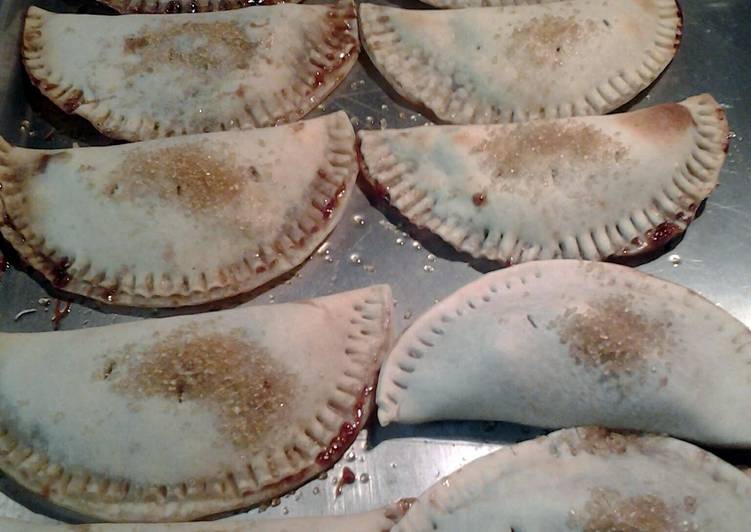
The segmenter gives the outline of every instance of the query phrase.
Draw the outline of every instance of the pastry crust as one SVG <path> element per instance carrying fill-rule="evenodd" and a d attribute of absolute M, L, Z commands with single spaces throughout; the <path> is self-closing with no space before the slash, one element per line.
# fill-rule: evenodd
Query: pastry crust
<path fill-rule="evenodd" d="M 487 7 L 500 7 L 537 4 L 558 2 L 563 0 L 421 0 L 423 2 L 439 8 L 450 8 Z"/>
<path fill-rule="evenodd" d="M 105 135 L 130 141 L 239 128 L 264 127 L 298 120 L 317 106 L 343 79 L 356 61 L 359 49 L 355 7 L 351 0 L 329 5 L 304 5 L 286 4 L 225 12 L 174 15 L 170 17 L 137 15 L 117 17 L 107 16 L 54 14 L 35 7 L 29 9 L 24 27 L 22 57 L 32 83 L 64 111 L 84 117 Z"/>
<path fill-rule="evenodd" d="M 659 436 L 614 433 L 593 427 L 559 431 L 547 436 L 508 447 L 474 461 L 441 481 L 421 495 L 392 532 L 422 532 L 467 530 L 594 531 L 634 530 L 645 531 L 710 530 L 720 532 L 738 532 L 745 529 L 751 520 L 751 511 L 747 503 L 751 490 L 751 480 L 735 468 L 703 450 L 681 441 Z"/>
<path fill-rule="evenodd" d="M 546 261 L 526 264 L 490 274 L 463 287 L 425 313 L 402 335 L 382 368 L 377 394 L 378 414 L 381 424 L 426 422 L 441 419 L 465 419 L 503 421 L 550 428 L 597 424 L 613 428 L 665 433 L 712 445 L 735 447 L 751 447 L 751 428 L 740 422 L 751 403 L 751 392 L 746 384 L 751 378 L 751 331 L 725 311 L 690 290 L 619 265 L 578 261 Z"/>
<path fill-rule="evenodd" d="M 409 502 L 401 501 L 380 509 L 364 513 L 338 516 L 273 519 L 237 519 L 195 523 L 149 524 L 99 524 L 77 525 L 28 523 L 20 520 L 0 518 L 0 529 L 4 532 L 351 532 L 355 530 L 359 532 L 388 532 L 398 522 L 409 507 Z"/>
<path fill-rule="evenodd" d="M 98 0 L 102 3 L 123 14 L 162 14 L 195 13 L 230 10 L 251 7 L 272 5 L 282 3 L 298 3 L 302 0 L 182 0 Z"/>
<path fill-rule="evenodd" d="M 55 504 L 100 520 L 142 522 L 190 520 L 243 508 L 283 494 L 329 468 L 344 453 L 366 421 L 371 410 L 374 385 L 381 359 L 389 347 L 392 300 L 388 286 L 373 287 L 295 303 L 241 308 L 235 310 L 54 333 L 4 334 L 0 339 L 0 467 L 13 480 Z"/>
<path fill-rule="evenodd" d="M 457 10 L 408 10 L 365 3 L 360 6 L 361 32 L 365 48 L 373 63 L 398 93 L 414 104 L 427 107 L 441 121 L 458 124 L 519 122 L 541 118 L 547 119 L 606 113 L 626 103 L 651 84 L 671 61 L 679 44 L 682 25 L 679 8 L 674 0 L 625 0 L 614 3 L 607 0 L 565 0 L 559 2 L 503 7 L 472 8 Z"/>
<path fill-rule="evenodd" d="M 187 136 L 118 146 L 61 150 L 30 150 L 11 147 L 0 138 L 0 230 L 24 260 L 46 277 L 57 288 L 112 304 L 145 307 L 173 307 L 200 304 L 251 291 L 302 263 L 336 226 L 353 189 L 357 173 L 354 132 L 345 112 L 280 127 Z"/>
<path fill-rule="evenodd" d="M 593 260 L 644 255 L 663 248 L 666 243 L 686 229 L 700 205 L 717 184 L 728 146 L 728 124 L 720 105 L 706 93 L 675 104 L 667 104 L 623 114 L 600 117 L 585 117 L 493 126 L 442 126 L 359 132 L 362 172 L 412 223 L 431 230 L 460 251 L 506 264 L 553 258 L 581 258 Z"/>

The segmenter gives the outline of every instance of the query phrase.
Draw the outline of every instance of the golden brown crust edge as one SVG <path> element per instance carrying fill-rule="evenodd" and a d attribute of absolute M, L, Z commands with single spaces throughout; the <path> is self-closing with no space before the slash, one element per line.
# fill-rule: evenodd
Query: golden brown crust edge
<path fill-rule="evenodd" d="M 695 125 L 695 144 L 689 158 L 675 172 L 670 187 L 662 190 L 654 204 L 633 212 L 627 217 L 617 220 L 613 224 L 564 238 L 550 254 L 552 258 L 569 258 L 593 260 L 628 260 L 648 256 L 685 231 L 702 202 L 716 186 L 727 153 L 729 127 L 723 110 L 711 95 L 703 94 L 688 99 L 678 104 L 666 104 L 666 108 L 682 107 L 688 110 Z M 503 240 L 490 243 L 482 227 L 472 226 L 458 241 L 454 230 L 457 226 L 438 216 L 421 202 L 408 201 L 415 193 L 408 187 L 396 187 L 405 180 L 405 174 L 389 175 L 388 181 L 379 181 L 380 168 L 370 168 L 359 149 L 358 158 L 363 176 L 374 188 L 376 193 L 398 208 L 404 216 L 417 226 L 429 229 L 458 250 L 479 257 L 499 262 L 506 266 L 538 259 L 543 251 L 540 245 L 524 246 L 520 240 L 505 248 Z M 405 206 L 400 209 L 399 202 L 404 200 Z M 614 116 L 627 117 L 628 113 Z"/>
<path fill-rule="evenodd" d="M 357 60 L 360 47 L 355 0 L 341 0 L 331 5 L 323 26 L 308 31 L 304 37 L 309 54 L 296 65 L 297 77 L 291 85 L 278 91 L 244 96 L 243 115 L 215 121 L 212 127 L 205 127 L 200 131 L 181 127 L 175 128 L 159 127 L 159 122 L 151 117 L 141 115 L 135 126 L 121 110 L 110 108 L 107 100 L 87 100 L 82 89 L 63 79 L 51 80 L 52 74 L 44 64 L 44 44 L 42 35 L 45 19 L 49 14 L 37 8 L 29 8 L 25 20 L 22 41 L 22 61 L 31 82 L 49 99 L 68 114 L 76 114 L 86 119 L 101 133 L 112 138 L 134 141 L 195 133 L 227 130 L 239 127 L 244 128 L 267 127 L 297 121 L 309 113 L 335 89 L 347 75 Z"/>
<path fill-rule="evenodd" d="M 41 235 L 31 234 L 21 183 L 23 177 L 10 159 L 12 147 L 0 138 L 0 232 L 26 262 L 41 274 L 56 288 L 110 304 L 138 307 L 159 307 L 164 308 L 197 305 L 252 291 L 301 264 L 310 256 L 340 220 L 355 184 L 357 173 L 354 132 L 347 118 L 343 115 L 328 125 L 329 143 L 326 153 L 328 168 L 320 170 L 310 190 L 310 201 L 299 220 L 290 220 L 280 231 L 271 244 L 256 250 L 247 250 L 243 259 L 202 277 L 200 286 L 190 284 L 188 277 L 173 278 L 148 274 L 142 279 L 132 278 L 126 286 L 124 279 L 109 277 L 106 271 L 92 271 L 90 262 L 77 262 L 77 258 L 65 256 L 60 250 L 50 247 Z"/>
<path fill-rule="evenodd" d="M 290 453 L 286 448 L 281 455 L 290 461 L 287 465 L 276 462 L 276 469 L 294 468 L 296 472 L 254 488 L 242 484 L 240 479 L 248 476 L 247 471 L 219 471 L 213 479 L 199 479 L 193 484 L 135 486 L 124 480 L 105 478 L 84 470 L 66 470 L 62 465 L 50 462 L 49 457 L 32 447 L 20 444 L 0 420 L 0 468 L 18 484 L 56 505 L 99 520 L 115 522 L 162 522 L 194 520 L 246 508 L 292 490 L 313 478 L 320 472 L 328 469 L 345 453 L 367 421 L 374 408 L 374 389 L 381 363 L 391 346 L 391 315 L 393 303 L 388 286 L 375 287 L 370 296 L 353 305 L 345 353 L 356 365 L 366 384 L 357 395 L 347 390 L 352 377 L 342 374 L 341 381 L 330 384 L 332 390 L 350 395 L 354 404 L 349 419 L 339 427 L 326 426 L 327 412 L 320 411 L 308 427 L 300 427 L 298 431 L 308 446 L 304 451 L 315 448 L 319 453 L 308 467 L 296 467 L 293 457 L 301 457 L 301 451 L 296 444 Z M 388 519 L 397 520 L 402 516 L 391 510 Z M 280 456 L 266 455 L 266 461 L 278 460 Z M 323 439 L 316 435 L 323 433 L 330 435 Z M 331 408 L 322 404 L 322 410 Z M 373 337 L 380 335 L 375 343 Z"/>

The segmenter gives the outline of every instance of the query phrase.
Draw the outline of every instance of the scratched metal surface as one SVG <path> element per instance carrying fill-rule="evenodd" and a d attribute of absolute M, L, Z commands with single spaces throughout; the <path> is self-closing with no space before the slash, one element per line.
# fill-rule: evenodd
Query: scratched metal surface
<path fill-rule="evenodd" d="M 751 326 L 751 108 L 744 99 L 751 81 L 751 4 L 746 0 L 682 0 L 686 21 L 684 40 L 673 65 L 632 107 L 679 100 L 708 90 L 725 106 L 734 135 L 720 185 L 680 244 L 639 268 L 696 290 Z M 482 274 L 483 266 L 468 264 L 438 240 L 405 224 L 382 204 L 372 204 L 359 189 L 348 206 L 348 212 L 325 246 L 292 277 L 261 292 L 246 304 L 268 304 L 327 294 L 376 283 L 391 283 L 396 298 L 395 323 L 398 332 L 436 301 Z M 539 433 L 532 429 L 500 423 L 452 423 L 382 429 L 372 425 L 358 439 L 351 451 L 325 478 L 313 481 L 264 510 L 257 508 L 233 518 L 281 516 L 323 515 L 368 510 L 406 496 L 416 496 L 435 481 L 470 460 L 501 446 Z M 0 0 L 0 133 L 12 143 L 23 146 L 51 148 L 109 143 L 83 121 L 66 117 L 30 86 L 22 71 L 17 52 L 22 15 L 30 0 Z M 392 94 L 365 57 L 318 112 L 345 109 L 357 128 L 405 127 L 427 123 L 426 119 Z M 10 258 L 11 268 L 0 277 L 0 331 L 50 331 L 55 294 L 47 291 L 23 271 L 4 242 L 1 249 Z M 75 517 L 44 505 L 0 476 L 0 514 L 34 520 L 61 519 L 74 521 Z M 89 303 L 75 302 L 60 328 L 71 329 L 139 319 L 156 313 L 117 314 Z M 60 12 L 109 12 L 88 0 L 34 0 L 37 5 Z M 359 480 L 336 499 L 333 484 L 345 464 L 354 470 Z M 745 455 L 737 453 L 725 457 L 738 462 L 749 463 Z M 404 1 L 404 7 L 422 7 L 416 2 Z M 31 311 L 16 319 L 19 312 Z"/>

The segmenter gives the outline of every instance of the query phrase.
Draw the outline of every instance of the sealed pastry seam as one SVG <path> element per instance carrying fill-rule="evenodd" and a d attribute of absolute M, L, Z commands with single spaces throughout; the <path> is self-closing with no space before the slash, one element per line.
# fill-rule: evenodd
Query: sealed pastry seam
<path fill-rule="evenodd" d="M 528 263 L 492 273 L 457 290 L 424 314 L 402 335 L 381 369 L 377 400 L 380 423 L 421 423 L 443 419 L 495 420 L 549 428 L 597 424 L 613 428 L 663 433 L 714 446 L 747 448 L 751 432 L 737 422 L 750 398 L 744 387 L 751 357 L 751 332 L 742 323 L 692 291 L 620 265 L 582 261 L 558 260 Z M 718 357 L 709 361 L 705 353 L 714 349 Z M 697 397 L 713 397 L 710 402 Z"/>
<path fill-rule="evenodd" d="M 351 306 L 347 328 L 344 364 L 336 381 L 320 383 L 331 388 L 328 399 L 310 423 L 298 427 L 274 449 L 260 455 L 249 454 L 244 469 L 219 471 L 212 477 L 171 485 L 135 485 L 125 480 L 98 475 L 82 468 L 70 469 L 51 460 L 31 443 L 19 441 L 6 425 L 0 424 L 0 468 L 21 485 L 43 496 L 55 504 L 102 519 L 117 521 L 164 521 L 187 520 L 249 506 L 294 488 L 309 479 L 319 471 L 327 469 L 344 453 L 367 420 L 373 404 L 373 384 L 382 358 L 389 348 L 390 336 L 383 333 L 389 330 L 392 302 L 388 286 L 377 286 L 368 290 L 362 299 Z"/>
<path fill-rule="evenodd" d="M 422 333 L 412 344 L 402 349 L 403 355 L 393 361 L 389 361 L 389 373 L 382 373 L 378 385 L 378 418 L 381 425 L 385 426 L 398 418 L 401 398 L 409 389 L 409 376 L 420 370 L 420 366 L 429 362 L 431 349 L 440 344 L 445 333 L 442 325 L 460 320 L 477 311 L 482 312 L 485 306 L 510 290 L 518 284 L 525 285 L 528 279 L 523 275 L 512 275 L 517 270 L 511 269 L 506 272 L 506 281 L 502 284 L 491 283 L 484 289 L 482 294 L 473 294 L 457 302 L 443 312 L 440 318 L 430 323 L 424 323 L 424 319 L 419 318 L 407 331 L 421 329 Z M 538 278 L 542 278 L 542 273 L 538 269 L 532 274 Z M 447 306 L 445 302 L 441 304 Z"/>
<path fill-rule="evenodd" d="M 582 530 L 697 530 L 707 523 L 712 530 L 733 530 L 748 517 L 742 503 L 751 490 L 751 485 L 736 468 L 704 450 L 683 441 L 658 435 L 611 432 L 593 426 L 562 430 L 505 448 L 480 458 L 451 474 L 424 492 L 393 531 L 398 532 L 419 532 L 433 530 L 451 530 L 459 522 L 469 527 L 508 526 L 539 529 L 540 523 L 555 523 L 559 529 Z M 682 467 L 688 470 L 686 485 L 659 486 L 659 481 L 642 482 L 635 471 L 650 468 L 662 472 L 674 481 L 680 480 L 678 470 Z M 592 505 L 593 499 L 606 494 L 616 503 L 621 497 L 632 504 Z M 590 504 L 576 504 L 577 495 L 588 492 Z M 553 477 L 549 484 L 541 485 L 536 476 Z M 514 490 L 531 498 L 514 500 Z M 679 505 L 671 509 L 668 503 L 677 496 Z M 624 482 L 619 477 L 624 467 L 627 471 Z M 698 478 L 709 484 L 697 485 Z M 570 494 L 556 491 L 568 488 Z M 495 506 L 487 501 L 498 501 Z"/>
<path fill-rule="evenodd" d="M 174 275 L 168 273 L 146 272 L 142 275 L 118 274 L 116 269 L 92 269 L 95 257 L 79 257 L 67 255 L 45 240 L 45 235 L 33 234 L 29 217 L 28 200 L 23 190 L 23 170 L 14 166 L 11 155 L 13 148 L 0 138 L 0 205 L 2 212 L 0 231 L 25 260 L 56 287 L 111 303 L 138 306 L 178 306 L 196 304 L 224 298 L 254 289 L 298 265 L 314 251 L 320 239 L 333 229 L 341 217 L 343 208 L 351 194 L 357 165 L 354 149 L 354 134 L 346 114 L 338 113 L 317 120 L 326 120 L 327 139 L 325 153 L 325 168 L 321 168 L 313 180 L 308 193 L 309 200 L 296 218 L 285 223 L 270 244 L 262 243 L 258 249 L 248 249 L 237 262 L 224 264 L 214 271 L 202 272 L 200 276 Z"/>
<path fill-rule="evenodd" d="M 66 112 L 77 114 L 90 121 L 99 131 L 108 136 L 132 141 L 202 132 L 225 130 L 235 128 L 264 127 L 299 120 L 319 104 L 342 80 L 357 59 L 359 44 L 356 11 L 352 0 L 343 0 L 324 7 L 328 9 L 319 24 L 315 24 L 302 35 L 300 50 L 295 50 L 297 63 L 290 69 L 295 73 L 288 86 L 270 92 L 264 87 L 257 91 L 244 90 L 240 85 L 233 96 L 244 103 L 241 113 L 229 117 L 223 110 L 206 109 L 210 119 L 201 127 L 189 116 L 157 116 L 147 110 L 121 108 L 113 97 L 97 97 L 90 88 L 80 86 L 68 76 L 66 71 L 53 71 L 47 63 L 48 48 L 56 45 L 45 36 L 45 25 L 51 18 L 63 17 L 32 6 L 27 12 L 23 35 L 22 52 L 23 63 L 32 82 L 48 98 Z M 285 9 L 285 5 L 254 8 L 247 11 L 261 13 L 255 9 Z M 290 8 L 317 9 L 325 6 L 290 6 Z M 252 29 L 258 26 L 252 18 L 248 23 Z M 215 102 L 218 108 L 227 102 Z"/>
<path fill-rule="evenodd" d="M 520 122 L 543 118 L 550 119 L 584 115 L 603 114 L 624 104 L 650 85 L 672 59 L 679 45 L 682 32 L 682 22 L 679 10 L 674 0 L 653 0 L 659 22 L 652 38 L 653 45 L 643 54 L 640 64 L 631 70 L 620 72 L 606 79 L 598 80 L 576 100 L 562 102 L 535 109 L 521 107 L 492 105 L 477 96 L 479 87 L 467 86 L 458 90 L 451 73 L 447 73 L 436 63 L 441 59 L 418 47 L 406 44 L 392 22 L 389 13 L 401 11 L 365 3 L 360 6 L 361 33 L 364 47 L 391 85 L 406 99 L 427 106 L 440 120 L 451 123 L 497 123 Z M 527 2 L 526 4 L 545 4 L 549 2 Z M 404 84 L 404 79 L 416 81 Z M 472 9 L 493 9 L 489 8 L 467 8 Z"/>
<path fill-rule="evenodd" d="M 363 132 L 359 133 L 363 172 L 412 223 L 429 229 L 461 251 L 510 264 L 543 258 L 571 258 L 602 259 L 614 256 L 644 253 L 663 244 L 675 235 L 684 231 L 695 215 L 700 203 L 715 187 L 728 147 L 728 126 L 723 110 L 708 93 L 685 100 L 679 104 L 689 110 L 695 126 L 693 132 L 694 144 L 687 157 L 676 169 L 668 185 L 654 194 L 653 203 L 632 211 L 629 216 L 614 220 L 609 224 L 573 234 L 562 234 L 554 245 L 523 241 L 511 230 L 504 228 L 488 228 L 471 218 L 463 218 L 455 212 L 440 217 L 434 210 L 437 200 L 431 190 L 413 175 L 414 167 L 393 153 L 386 139 L 376 133 Z"/>
<path fill-rule="evenodd" d="M 0 518 L 0 529 L 4 532 L 184 532 L 350 532 L 354 530 L 361 532 L 388 532 L 398 523 L 411 504 L 411 500 L 404 499 L 392 504 L 369 512 L 321 517 L 310 517 L 234 520 L 222 520 L 163 524 L 159 525 L 142 523 L 122 524 L 103 523 L 99 524 L 77 525 L 33 523 L 10 518 Z"/>

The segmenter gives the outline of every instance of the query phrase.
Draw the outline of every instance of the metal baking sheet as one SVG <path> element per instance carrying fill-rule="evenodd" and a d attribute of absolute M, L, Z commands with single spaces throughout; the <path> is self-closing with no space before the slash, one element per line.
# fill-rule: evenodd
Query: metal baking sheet
<path fill-rule="evenodd" d="M 684 39 L 676 59 L 661 78 L 630 107 L 636 108 L 678 100 L 708 90 L 724 105 L 734 134 L 719 186 L 681 242 L 639 269 L 697 290 L 751 327 L 751 106 L 744 100 L 751 82 L 751 4 L 746 0 L 682 0 L 685 18 Z M 269 304 L 328 294 L 376 283 L 390 283 L 396 299 L 395 325 L 398 332 L 435 302 L 489 269 L 492 265 L 469 262 L 435 237 L 404 223 L 397 213 L 367 196 L 362 189 L 355 192 L 346 214 L 325 245 L 292 275 L 245 298 L 242 304 Z M 277 500 L 268 508 L 256 508 L 231 519 L 279 516 L 323 515 L 367 511 L 405 496 L 416 496 L 442 476 L 473 459 L 499 447 L 540 434 L 536 429 L 501 423 L 450 423 L 381 428 L 372 423 L 359 437 L 349 453 L 328 474 Z M 11 143 L 27 147 L 52 148 L 112 143 L 84 121 L 64 115 L 29 85 L 19 60 L 18 47 L 22 18 L 30 0 L 0 0 L 0 133 Z M 427 124 L 428 120 L 396 96 L 364 56 L 331 98 L 318 109 L 318 114 L 341 108 L 348 112 L 356 128 L 405 127 Z M 0 244 L 10 266 L 0 279 L 0 331 L 51 331 L 56 298 L 64 296 L 38 284 L 23 268 L 5 242 Z M 42 521 L 53 518 L 71 521 L 72 517 L 29 496 L 0 475 L 0 515 Z M 89 302 L 75 300 L 59 328 L 69 329 L 123 322 L 167 313 L 107 309 Z M 110 13 L 90 0 L 34 0 L 36 5 L 59 12 Z M 334 497 L 334 482 L 345 464 L 357 474 L 358 482 L 345 488 L 341 496 Z M 737 462 L 750 463 L 742 452 L 723 456 Z M 396 4 L 413 9 L 426 6 L 406 0 Z"/>

